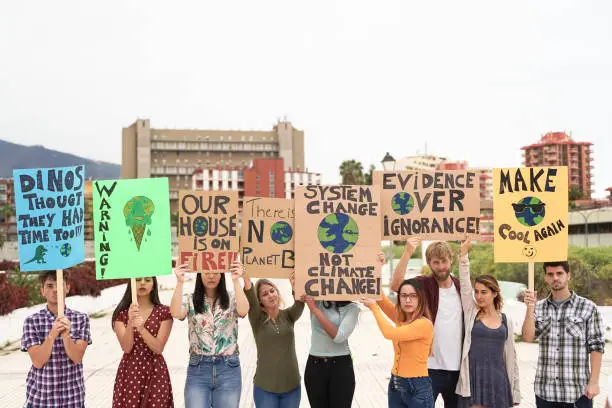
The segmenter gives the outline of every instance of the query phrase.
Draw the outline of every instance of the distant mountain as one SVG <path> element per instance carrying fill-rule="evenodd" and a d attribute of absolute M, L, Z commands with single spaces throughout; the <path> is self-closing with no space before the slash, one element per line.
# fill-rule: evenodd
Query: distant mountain
<path fill-rule="evenodd" d="M 39 145 L 29 146 L 21 145 L 0 140 L 0 178 L 7 178 L 12 177 L 13 169 L 22 168 L 41 168 L 71 166 L 73 165 L 84 164 L 87 178 L 96 179 L 115 179 L 120 178 L 121 166 L 116 164 L 88 159 L 74 155 L 48 149 Z"/>

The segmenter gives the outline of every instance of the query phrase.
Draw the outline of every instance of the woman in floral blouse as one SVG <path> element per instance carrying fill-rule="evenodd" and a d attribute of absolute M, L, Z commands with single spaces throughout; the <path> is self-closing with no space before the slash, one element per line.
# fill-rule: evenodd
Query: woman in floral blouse
<path fill-rule="evenodd" d="M 174 271 L 178 280 L 171 302 L 171 310 L 172 316 L 181 320 L 188 316 L 190 352 L 190 357 L 185 388 L 185 408 L 238 408 L 241 391 L 241 373 L 237 341 L 238 329 L 238 316 L 243 317 L 247 315 L 249 310 L 249 303 L 238 281 L 243 276 L 243 266 L 238 260 L 232 264 L 231 273 L 234 290 L 232 294 L 227 291 L 224 273 L 200 273 L 196 281 L 194 292 L 183 296 L 184 273 L 189 271 L 188 265 L 179 265 Z"/>

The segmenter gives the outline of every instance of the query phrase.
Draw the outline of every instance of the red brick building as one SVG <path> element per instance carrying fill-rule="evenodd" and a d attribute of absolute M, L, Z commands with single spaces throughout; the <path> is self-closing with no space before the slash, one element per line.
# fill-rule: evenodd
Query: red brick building
<path fill-rule="evenodd" d="M 582 192 L 584 200 L 590 200 L 593 191 L 592 171 L 593 167 L 592 163 L 591 150 L 592 143 L 588 142 L 577 142 L 573 140 L 571 136 L 564 132 L 549 132 L 542 136 L 539 142 L 531 145 L 522 147 L 524 160 L 524 166 L 528 167 L 549 166 L 567 166 L 568 170 L 569 186 L 575 186 Z"/>

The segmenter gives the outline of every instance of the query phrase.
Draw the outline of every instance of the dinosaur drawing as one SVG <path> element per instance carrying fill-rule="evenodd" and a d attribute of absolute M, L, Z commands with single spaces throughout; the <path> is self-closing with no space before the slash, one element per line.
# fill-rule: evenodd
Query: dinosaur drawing
<path fill-rule="evenodd" d="M 35 250 L 35 254 L 33 258 L 23 264 L 28 264 L 34 262 L 34 261 L 39 264 L 43 264 L 46 263 L 44 257 L 48 251 L 43 245 L 38 245 Z"/>

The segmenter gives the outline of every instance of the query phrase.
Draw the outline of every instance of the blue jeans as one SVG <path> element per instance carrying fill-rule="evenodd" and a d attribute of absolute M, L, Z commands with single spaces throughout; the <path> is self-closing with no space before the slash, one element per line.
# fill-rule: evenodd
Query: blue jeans
<path fill-rule="evenodd" d="M 389 383 L 388 392 L 388 402 L 389 408 L 433 408 L 434 404 L 432 387 L 430 377 L 425 377 L 405 378 L 392 375 Z"/>
<path fill-rule="evenodd" d="M 184 394 L 185 394 L 185 408 L 238 408 L 240 399 L 241 389 L 241 372 L 239 356 L 235 354 L 230 356 L 211 356 L 191 355 L 188 368 Z"/>
<path fill-rule="evenodd" d="M 268 392 L 254 385 L 253 390 L 253 394 L 256 408 L 299 408 L 301 396 L 301 385 L 290 391 L 283 393 L 276 393 Z"/>

